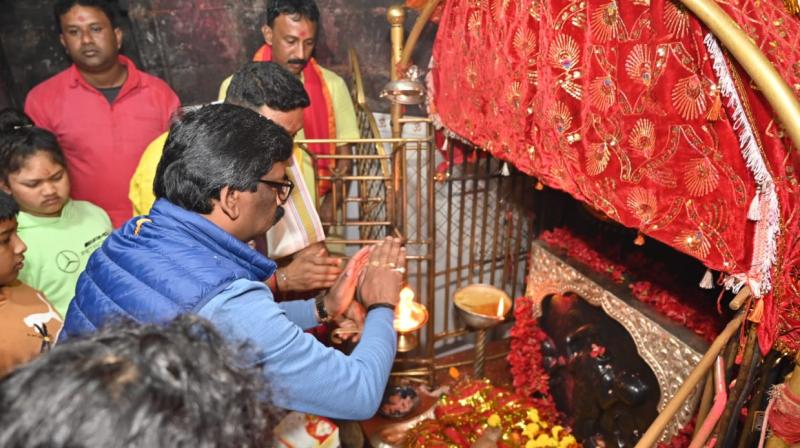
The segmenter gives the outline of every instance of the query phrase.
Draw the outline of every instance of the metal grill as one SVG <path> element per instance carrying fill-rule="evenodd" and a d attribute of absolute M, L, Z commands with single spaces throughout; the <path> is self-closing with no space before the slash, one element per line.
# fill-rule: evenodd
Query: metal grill
<path fill-rule="evenodd" d="M 445 366 L 436 364 L 436 357 L 450 348 L 469 343 L 468 332 L 455 316 L 452 300 L 455 291 L 471 283 L 488 283 L 503 289 L 513 297 L 524 292 L 525 262 L 532 235 L 532 181 L 514 170 L 504 176 L 502 163 L 479 150 L 470 148 L 461 160 L 456 160 L 454 153 L 435 149 L 432 123 L 428 118 L 400 117 L 402 127 L 417 129 L 416 137 L 382 138 L 375 117 L 366 105 L 357 56 L 351 50 L 351 64 L 354 80 L 352 91 L 362 137 L 356 141 L 322 140 L 297 141 L 301 144 L 328 142 L 353 144 L 354 152 L 348 156 L 312 156 L 312 160 L 352 158 L 352 172 L 342 176 L 317 177 L 333 181 L 333 202 L 344 209 L 332 223 L 323 223 L 343 230 L 343 238 L 328 237 L 329 243 L 345 245 L 348 257 L 364 245 L 378 241 L 387 235 L 401 236 L 406 242 L 408 261 L 407 281 L 430 312 L 429 322 L 420 331 L 420 344 L 416 350 L 397 357 L 394 375 L 433 383 L 435 370 Z"/>

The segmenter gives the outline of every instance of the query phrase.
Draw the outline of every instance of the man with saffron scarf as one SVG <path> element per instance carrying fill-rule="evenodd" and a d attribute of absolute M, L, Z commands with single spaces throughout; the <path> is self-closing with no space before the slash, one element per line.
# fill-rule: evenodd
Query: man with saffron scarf
<path fill-rule="evenodd" d="M 341 139 L 353 140 L 360 137 L 354 109 L 347 86 L 341 77 L 319 65 L 312 56 L 315 47 L 320 15 L 319 10 L 314 0 L 268 0 L 266 12 L 266 23 L 261 29 L 265 43 L 254 55 L 254 61 L 273 61 L 300 77 L 310 98 L 311 105 L 304 110 L 304 129 L 296 135 L 295 139 Z M 317 193 L 322 199 L 319 213 L 324 223 L 332 221 L 334 213 L 330 191 L 332 186 L 330 181 L 320 180 Z M 318 176 L 330 176 L 334 173 L 341 175 L 348 173 L 350 168 L 350 160 L 318 159 Z M 310 144 L 307 150 L 318 155 L 351 154 L 350 145 L 320 144 Z M 227 78 L 220 88 L 220 99 L 224 98 L 229 82 Z"/>

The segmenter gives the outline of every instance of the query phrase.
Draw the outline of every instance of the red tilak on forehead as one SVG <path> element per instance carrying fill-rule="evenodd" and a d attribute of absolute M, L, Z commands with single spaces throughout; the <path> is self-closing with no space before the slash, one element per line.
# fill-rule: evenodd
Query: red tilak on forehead
<path fill-rule="evenodd" d="M 88 17 L 83 13 L 80 13 L 76 18 L 79 23 L 84 23 L 88 21 Z"/>
<path fill-rule="evenodd" d="M 305 32 L 307 31 L 302 30 L 299 34 L 301 39 L 307 39 L 305 38 L 309 37 L 309 33 Z"/>

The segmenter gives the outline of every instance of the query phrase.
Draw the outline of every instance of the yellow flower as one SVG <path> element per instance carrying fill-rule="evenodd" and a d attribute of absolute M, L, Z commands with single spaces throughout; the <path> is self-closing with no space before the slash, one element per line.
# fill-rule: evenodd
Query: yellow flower
<path fill-rule="evenodd" d="M 563 427 L 559 425 L 557 425 L 552 428 L 552 435 L 554 438 L 558 438 L 559 437 L 559 433 L 563 430 Z"/>
<path fill-rule="evenodd" d="M 536 423 L 540 422 L 540 419 L 539 414 L 537 409 L 531 409 L 527 411 L 527 419 L 533 422 Z"/>
<path fill-rule="evenodd" d="M 556 448 L 560 445 L 557 440 L 545 434 L 541 434 L 539 437 L 534 440 L 532 439 L 526 442 L 525 448 Z"/>
<path fill-rule="evenodd" d="M 490 427 L 498 427 L 500 424 L 500 418 L 498 414 L 493 414 L 488 418 L 487 422 Z"/>
<path fill-rule="evenodd" d="M 532 439 L 539 433 L 540 429 L 539 425 L 536 423 L 529 423 L 525 428 L 523 432 L 523 435 L 531 439 Z"/>
<path fill-rule="evenodd" d="M 568 448 L 571 446 L 575 445 L 577 442 L 574 436 L 570 435 L 568 435 L 559 442 L 558 448 Z"/>

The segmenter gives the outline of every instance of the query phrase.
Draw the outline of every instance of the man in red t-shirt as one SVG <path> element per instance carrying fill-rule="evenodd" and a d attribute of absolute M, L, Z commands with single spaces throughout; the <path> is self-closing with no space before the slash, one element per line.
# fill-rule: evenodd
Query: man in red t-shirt
<path fill-rule="evenodd" d="M 28 95 L 24 110 L 38 126 L 49 130 L 57 136 L 67 158 L 72 184 L 72 198 L 89 201 L 103 208 L 109 215 L 116 228 L 133 215 L 127 195 L 131 177 L 147 144 L 168 129 L 170 117 L 180 105 L 178 97 L 164 81 L 138 70 L 132 61 L 119 53 L 122 42 L 122 32 L 115 22 L 116 16 L 111 5 L 104 0 L 58 0 L 55 6 L 55 13 L 61 33 L 60 40 L 73 62 L 72 66 L 38 85 Z"/>

